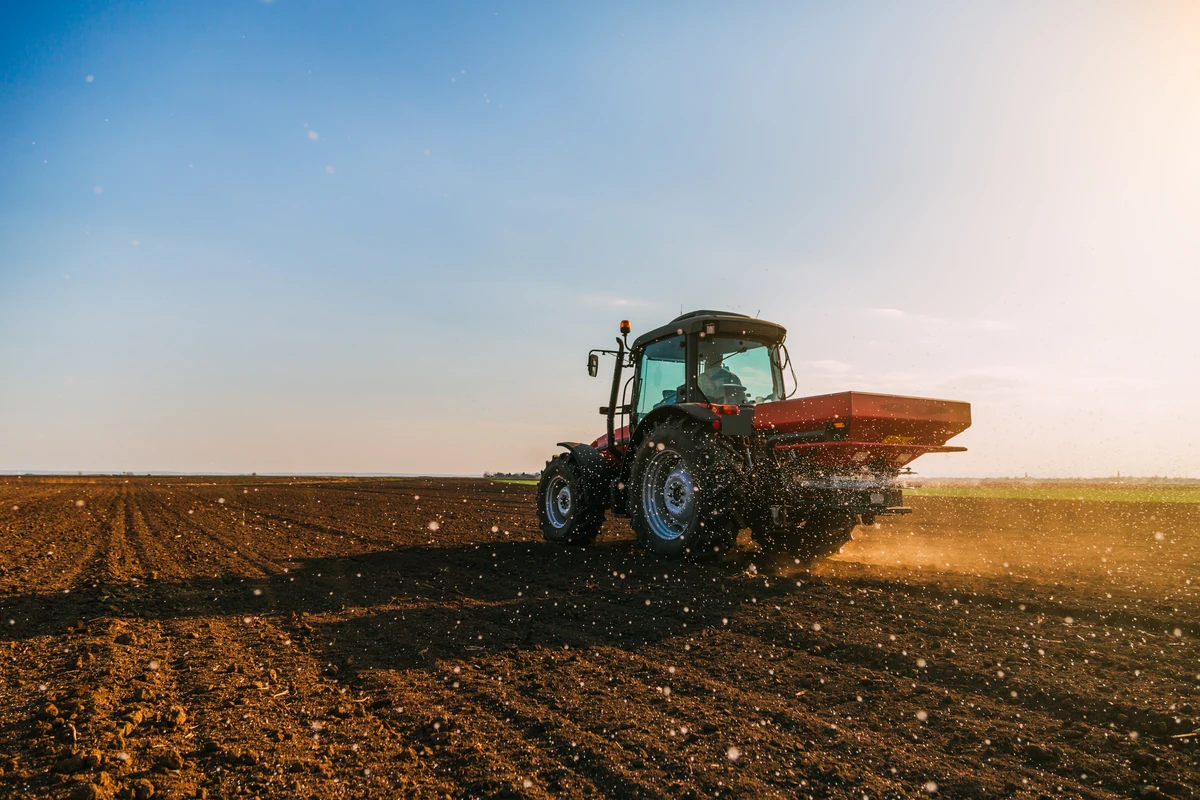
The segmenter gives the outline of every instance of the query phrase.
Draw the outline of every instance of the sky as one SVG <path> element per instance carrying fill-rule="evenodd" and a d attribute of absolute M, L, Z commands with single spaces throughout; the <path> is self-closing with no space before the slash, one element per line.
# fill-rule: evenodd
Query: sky
<path fill-rule="evenodd" d="M 921 476 L 1200 475 L 1200 4 L 1184 2 L 804 3 L 345 3 L 231 0 L 211 3 L 8 3 L 0 7 L 0 470 L 475 474 L 540 468 L 561 440 L 589 440 L 602 433 L 608 381 L 586 376 L 587 349 L 611 345 L 622 317 L 643 333 L 692 308 L 727 308 L 785 324 L 802 396 L 853 389 L 970 401 L 974 426 L 954 440 L 970 452 L 925 456 L 912 465 Z"/>

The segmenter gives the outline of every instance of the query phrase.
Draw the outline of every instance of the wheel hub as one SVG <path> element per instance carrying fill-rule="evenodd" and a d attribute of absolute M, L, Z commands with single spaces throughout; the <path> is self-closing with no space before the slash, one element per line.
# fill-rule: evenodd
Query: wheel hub
<path fill-rule="evenodd" d="M 560 475 L 555 475 L 546 490 L 544 506 L 545 515 L 550 524 L 557 529 L 565 528 L 571 518 L 573 502 L 571 488 L 568 482 Z"/>
<path fill-rule="evenodd" d="M 667 477 L 664 489 L 664 499 L 668 514 L 677 517 L 685 511 L 692 495 L 692 489 L 690 476 L 685 468 L 674 471 Z"/>
<path fill-rule="evenodd" d="M 666 449 L 653 454 L 645 468 L 642 489 L 642 497 L 646 520 L 651 532 L 660 539 L 671 540 L 677 538 L 689 530 L 694 520 L 695 512 L 695 485 L 688 466 L 680 454 L 672 450 Z"/>

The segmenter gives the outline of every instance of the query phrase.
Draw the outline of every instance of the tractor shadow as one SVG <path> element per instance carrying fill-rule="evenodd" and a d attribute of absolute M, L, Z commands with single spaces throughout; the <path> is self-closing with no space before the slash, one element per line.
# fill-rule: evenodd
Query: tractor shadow
<path fill-rule="evenodd" d="M 729 557 L 696 562 L 665 561 L 638 552 L 627 538 L 576 548 L 531 541 L 500 541 L 475 544 L 417 545 L 351 556 L 303 560 L 300 565 L 267 577 L 228 576 L 82 587 L 67 593 L 30 593 L 0 596 L 0 641 L 70 634 L 80 622 L 120 620 L 201 620 L 219 617 L 240 617 L 273 623 L 298 644 L 339 669 L 407 669 L 428 667 L 441 660 L 469 658 L 499 652 L 546 647 L 577 649 L 598 646 L 637 648 L 675 636 L 700 634 L 705 628 L 725 625 L 747 604 L 798 591 L 795 580 L 755 573 L 749 566 L 754 553 L 736 552 Z"/>

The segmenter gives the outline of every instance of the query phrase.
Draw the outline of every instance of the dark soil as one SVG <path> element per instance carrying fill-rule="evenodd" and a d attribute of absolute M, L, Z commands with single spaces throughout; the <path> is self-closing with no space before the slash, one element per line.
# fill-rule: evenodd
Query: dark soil
<path fill-rule="evenodd" d="M 544 544 L 536 528 L 532 487 L 463 480 L 12 478 L 0 479 L 0 793 L 4 797 L 593 797 L 991 797 L 1195 797 L 1200 776 L 1200 505 L 914 498 L 915 515 L 860 531 L 840 555 L 807 571 L 771 569 L 748 541 L 728 559 L 698 563 L 664 562 L 637 549 L 625 523 L 609 523 L 599 542 L 585 549 Z"/>

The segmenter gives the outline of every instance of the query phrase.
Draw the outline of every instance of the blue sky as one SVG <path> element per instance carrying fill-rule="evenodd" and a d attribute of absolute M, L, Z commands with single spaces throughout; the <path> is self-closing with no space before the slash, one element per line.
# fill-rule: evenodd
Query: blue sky
<path fill-rule="evenodd" d="M 644 331 L 691 307 L 727 307 L 785 323 L 805 394 L 854 389 L 949 396 L 973 402 L 976 425 L 960 438 L 969 455 L 924 457 L 916 468 L 928 475 L 1200 474 L 1197 295 L 1200 279 L 1200 9 L 1188 3 L 802 4 L 345 4 L 247 0 L 221 3 L 8 4 L 0 14 L 0 417 L 0 469 L 474 473 L 539 467 L 557 441 L 598 435 L 606 387 L 583 371 L 586 349 L 609 343 L 622 316 Z"/>

